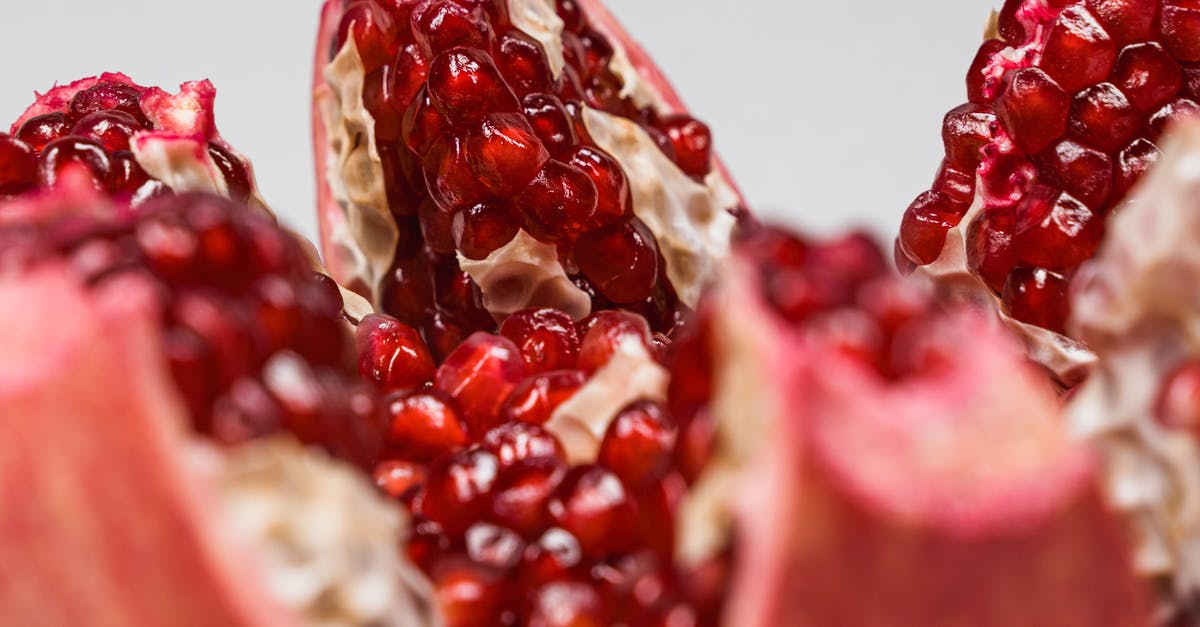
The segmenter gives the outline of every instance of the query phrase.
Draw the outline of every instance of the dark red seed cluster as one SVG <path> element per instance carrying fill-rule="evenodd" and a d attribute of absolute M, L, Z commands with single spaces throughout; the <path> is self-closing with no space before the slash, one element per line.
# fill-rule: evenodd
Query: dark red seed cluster
<path fill-rule="evenodd" d="M 145 88 L 117 82 L 99 82 L 74 94 L 61 110 L 46 112 L 26 120 L 9 135 L 0 133 L 0 199 L 13 196 L 37 187 L 54 187 L 67 169 L 74 168 L 90 177 L 95 186 L 113 197 L 136 205 L 154 197 L 170 193 L 170 189 L 148 175 L 136 161 L 130 149 L 130 141 L 135 133 L 155 129 L 140 104 Z M 251 189 L 248 171 L 240 159 L 218 144 L 209 144 L 210 155 L 226 179 L 231 195 L 240 201 L 248 199 Z"/>
<path fill-rule="evenodd" d="M 674 567 L 673 511 L 687 484 L 673 462 L 677 431 L 674 420 L 661 405 L 643 400 L 627 406 L 611 423 L 594 464 L 571 465 L 558 438 L 544 427 L 556 408 L 571 397 L 610 359 L 617 344 L 631 337 L 651 348 L 650 328 L 641 317 L 622 311 L 602 311 L 577 324 L 559 310 L 542 309 L 517 312 L 505 321 L 498 336 L 481 332 L 471 336 L 438 367 L 416 330 L 393 318 L 374 314 L 361 323 L 358 334 L 361 373 L 388 394 L 390 425 L 385 438 L 386 458 L 374 471 L 379 487 L 408 506 L 415 515 L 415 530 L 408 547 L 409 554 L 432 578 L 447 625 L 652 624 L 703 625 L 714 621 L 721 596 Z"/>
<path fill-rule="evenodd" d="M 232 443 L 287 429 L 304 442 L 326 446 L 333 454 L 369 468 L 378 460 L 380 433 L 383 423 L 374 392 L 353 373 L 351 336 L 343 318 L 341 293 L 331 279 L 314 272 L 301 246 L 272 220 L 228 199 L 208 195 L 184 194 L 157 197 L 131 212 L 117 208 L 101 213 L 94 203 L 64 215 L 7 225 L 0 230 L 0 272 L 18 272 L 41 263 L 63 262 L 90 286 L 134 278 L 150 286 L 157 296 L 163 322 L 163 348 L 175 380 L 197 429 L 222 442 Z M 34 315 L 55 315 L 51 312 L 30 312 Z"/>
<path fill-rule="evenodd" d="M 559 0 L 558 9 L 566 24 L 563 41 L 567 66 L 555 78 L 542 45 L 510 22 L 506 3 L 493 0 L 444 0 L 400 1 L 356 0 L 346 3 L 333 55 L 352 37 L 367 71 L 363 102 L 374 118 L 378 152 L 382 160 L 390 206 L 401 231 L 392 274 L 383 291 L 383 310 L 418 328 L 439 358 L 475 331 L 496 331 L 495 323 L 481 307 L 479 289 L 460 269 L 454 252 L 479 260 L 510 241 L 521 228 L 537 239 L 557 245 L 563 264 L 578 285 L 595 298 L 596 309 L 618 307 L 638 311 L 661 333 L 675 328 L 679 306 L 653 235 L 634 215 L 627 175 L 613 157 L 596 147 L 581 119 L 584 104 L 639 122 L 686 173 L 702 179 L 711 169 L 711 142 L 707 126 L 686 116 L 663 117 L 620 96 L 622 80 L 608 68 L 614 50 L 572 0 Z"/>
<path fill-rule="evenodd" d="M 945 158 L 932 189 L 918 197 L 905 214 L 898 243 L 904 266 L 929 264 L 939 256 L 948 230 L 958 224 L 976 197 L 983 198 L 982 214 L 966 228 L 968 262 L 972 270 L 1001 298 L 1008 314 L 1021 321 L 1062 333 L 1069 310 L 1067 288 L 1078 266 L 1093 255 L 1104 232 L 1107 217 L 1159 155 L 1157 143 L 1168 122 L 1200 110 L 1200 8 L 1181 0 L 1098 0 L 1039 2 L 1049 8 L 1031 10 L 1035 0 L 1008 0 L 999 18 L 999 38 L 983 43 L 966 78 L 969 102 L 947 113 L 943 128 Z M 1048 11 L 1045 38 L 1021 20 Z"/>

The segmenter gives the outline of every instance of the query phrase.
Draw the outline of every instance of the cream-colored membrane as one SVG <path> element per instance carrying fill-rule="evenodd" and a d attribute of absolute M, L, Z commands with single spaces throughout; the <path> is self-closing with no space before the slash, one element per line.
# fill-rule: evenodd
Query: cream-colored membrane
<path fill-rule="evenodd" d="M 459 253 L 459 265 L 480 287 L 485 308 L 499 320 L 519 310 L 534 307 L 554 307 L 563 311 L 578 321 L 590 313 L 591 303 L 589 296 L 572 283 L 559 261 L 556 245 L 540 242 L 522 230 L 508 244 L 494 251 L 483 260 L 471 260 Z"/>
<path fill-rule="evenodd" d="M 257 548 L 255 565 L 266 576 L 267 587 L 276 601 L 298 613 L 304 624 L 314 627 L 430 627 L 438 624 L 431 586 L 418 569 L 403 557 L 402 542 L 408 532 L 408 519 L 399 507 L 383 499 L 358 472 L 285 438 L 255 442 L 217 453 L 219 498 L 230 526 L 246 545 Z"/>

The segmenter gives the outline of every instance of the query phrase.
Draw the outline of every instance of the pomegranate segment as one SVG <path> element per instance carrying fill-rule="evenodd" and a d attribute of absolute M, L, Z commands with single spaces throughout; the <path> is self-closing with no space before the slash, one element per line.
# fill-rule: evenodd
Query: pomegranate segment
<path fill-rule="evenodd" d="M 1157 158 L 1159 138 L 1170 123 L 1198 112 L 1196 87 L 1184 78 L 1197 71 L 1188 41 L 1196 11 L 1190 4 L 1159 0 L 1007 0 L 999 16 L 997 33 L 981 46 L 966 76 L 968 103 L 949 112 L 944 128 L 945 160 L 931 191 L 917 197 L 905 214 L 898 240 L 902 268 L 933 279 L 961 300 L 995 303 L 1003 319 L 1025 336 L 1032 357 L 1048 368 L 1063 385 L 1079 382 L 1096 358 L 1061 326 L 1072 305 L 1065 295 L 1081 264 L 1092 257 L 1114 211 L 1124 205 L 1130 189 Z M 962 173 L 950 187 L 947 172 Z"/>
<path fill-rule="evenodd" d="M 177 95 L 137 85 L 124 74 L 107 73 L 97 77 L 82 79 L 39 95 L 36 102 L 12 125 L 11 135 L 0 134 L 0 163 L 7 173 L 0 176 L 0 201 L 35 187 L 56 187 L 65 169 L 79 170 L 91 186 L 136 207 L 155 197 L 173 192 L 204 191 L 219 193 L 266 210 L 257 190 L 250 164 L 218 135 L 213 118 L 214 87 L 207 81 L 185 83 Z M 27 154 L 34 156 L 34 171 L 30 173 Z"/>
<path fill-rule="evenodd" d="M 380 311 L 418 329 L 439 357 L 474 332 L 496 333 L 497 323 L 519 310 L 541 307 L 557 308 L 577 320 L 601 309 L 631 308 L 646 317 L 655 332 L 671 335 L 727 253 L 738 197 L 713 154 L 710 129 L 687 114 L 678 99 L 606 10 L 596 2 L 422 0 L 418 1 L 328 0 L 325 4 L 316 65 L 316 144 L 323 244 L 334 276 L 377 304 Z M 462 292 L 470 307 L 446 299 L 435 278 L 460 271 L 467 275 Z"/>

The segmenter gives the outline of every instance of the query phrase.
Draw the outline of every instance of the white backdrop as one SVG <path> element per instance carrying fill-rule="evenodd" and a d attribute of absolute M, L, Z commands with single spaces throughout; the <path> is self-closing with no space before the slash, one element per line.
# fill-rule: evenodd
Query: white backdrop
<path fill-rule="evenodd" d="M 609 0 L 613 9 L 663 66 L 695 113 L 713 126 L 718 147 L 757 212 L 820 231 L 862 224 L 890 237 L 906 204 L 930 183 L 941 152 L 939 133 L 942 113 L 964 99 L 963 75 L 972 58 L 992 3 L 988 0 L 805 2 L 777 0 Z M 174 86 L 190 78 L 212 78 L 220 92 L 216 113 L 224 137 L 254 160 L 262 189 L 284 220 L 310 236 L 315 233 L 309 123 L 309 86 L 319 0 L 68 0 L 57 2 L 10 2 L 5 8 L 7 29 L 0 39 L 0 58 L 5 60 L 0 99 L 0 119 L 13 121 L 31 101 L 31 91 L 107 70 L 122 70 L 143 84 Z"/>

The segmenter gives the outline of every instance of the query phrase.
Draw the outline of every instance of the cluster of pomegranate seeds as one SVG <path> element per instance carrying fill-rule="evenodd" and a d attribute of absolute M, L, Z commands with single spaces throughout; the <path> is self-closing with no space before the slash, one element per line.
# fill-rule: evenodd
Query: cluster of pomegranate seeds
<path fill-rule="evenodd" d="M 383 291 L 383 310 L 418 328 L 439 358 L 475 331 L 496 331 L 495 323 L 481 308 L 479 287 L 459 268 L 456 252 L 477 260 L 508 244 L 521 228 L 540 241 L 554 243 L 573 280 L 595 299 L 595 308 L 627 308 L 642 314 L 658 332 L 669 332 L 678 322 L 679 305 L 653 234 L 632 214 L 632 200 L 625 172 L 613 157 L 596 147 L 581 118 L 584 105 L 638 121 L 685 173 L 702 180 L 711 169 L 711 140 L 707 126 L 687 116 L 662 117 L 622 96 L 623 82 L 609 67 L 614 51 L 573 0 L 560 0 L 556 7 L 566 26 L 562 36 L 566 66 L 556 78 L 542 45 L 510 22 L 507 3 L 495 0 L 446 0 L 398 1 L 355 0 L 346 3 L 332 54 L 336 56 L 352 37 L 365 69 L 364 104 L 374 119 L 378 153 L 382 161 L 390 206 L 401 232 L 392 274 Z"/>
<path fill-rule="evenodd" d="M 610 359 L 619 344 L 634 336 L 649 349 L 653 346 L 648 324 L 633 313 L 604 310 L 577 324 L 568 315 L 550 308 L 519 311 L 504 321 L 499 334 L 475 333 L 435 369 L 431 354 L 415 329 L 384 314 L 368 316 L 359 326 L 360 372 L 386 394 L 390 420 L 385 439 L 385 460 L 374 469 L 377 486 L 409 507 L 416 518 L 408 554 L 433 580 L 442 614 L 448 625 L 655 624 L 700 625 L 714 621 L 721 596 L 674 566 L 673 511 L 687 485 L 673 462 L 677 430 L 674 420 L 661 404 L 643 400 L 627 405 L 611 422 L 594 464 L 570 464 L 561 442 L 545 426 L 558 406 L 572 397 Z"/>
<path fill-rule="evenodd" d="M 1002 299 L 1006 312 L 1018 320 L 1062 333 L 1069 311 L 1066 290 L 1080 264 L 1093 255 L 1104 232 L 1106 219 L 1138 179 L 1159 158 L 1158 139 L 1170 121 L 1200 111 L 1200 23 L 1194 3 L 1171 0 L 1008 0 L 999 17 L 998 36 L 982 44 L 967 76 L 968 102 L 946 114 L 943 130 L 945 157 L 932 189 L 918 197 L 905 214 L 898 243 L 904 266 L 931 264 L 939 257 L 949 229 L 957 226 L 977 198 L 981 198 L 980 214 L 965 228 L 967 258 L 971 269 Z"/>
<path fill-rule="evenodd" d="M 54 187 L 66 169 L 75 168 L 87 173 L 96 187 L 114 198 L 137 205 L 151 198 L 172 192 L 163 183 L 150 177 L 137 162 L 129 144 L 137 132 L 155 130 L 140 104 L 145 89 L 130 84 L 102 81 L 76 92 L 58 111 L 50 111 L 30 118 L 12 129 L 12 135 L 0 134 L 0 200 L 37 187 Z M 209 144 L 210 155 L 224 176 L 231 196 L 243 202 L 250 197 L 251 185 L 247 169 L 240 159 L 218 144 Z"/>
<path fill-rule="evenodd" d="M 18 271 L 36 264 L 62 261 L 90 286 L 132 278 L 150 286 L 158 297 L 162 316 L 164 349 L 171 371 L 198 431 L 230 444 L 288 429 L 306 443 L 323 445 L 337 456 L 369 468 L 378 460 L 382 415 L 373 391 L 355 375 L 352 365 L 353 345 L 342 315 L 343 304 L 340 291 L 330 278 L 314 272 L 300 245 L 271 219 L 230 200 L 200 193 L 157 197 L 133 210 L 111 208 L 102 213 L 94 206 L 34 221 L 12 223 L 0 228 L 0 271 Z M 54 315 L 50 312 L 30 312 L 34 315 Z"/>

